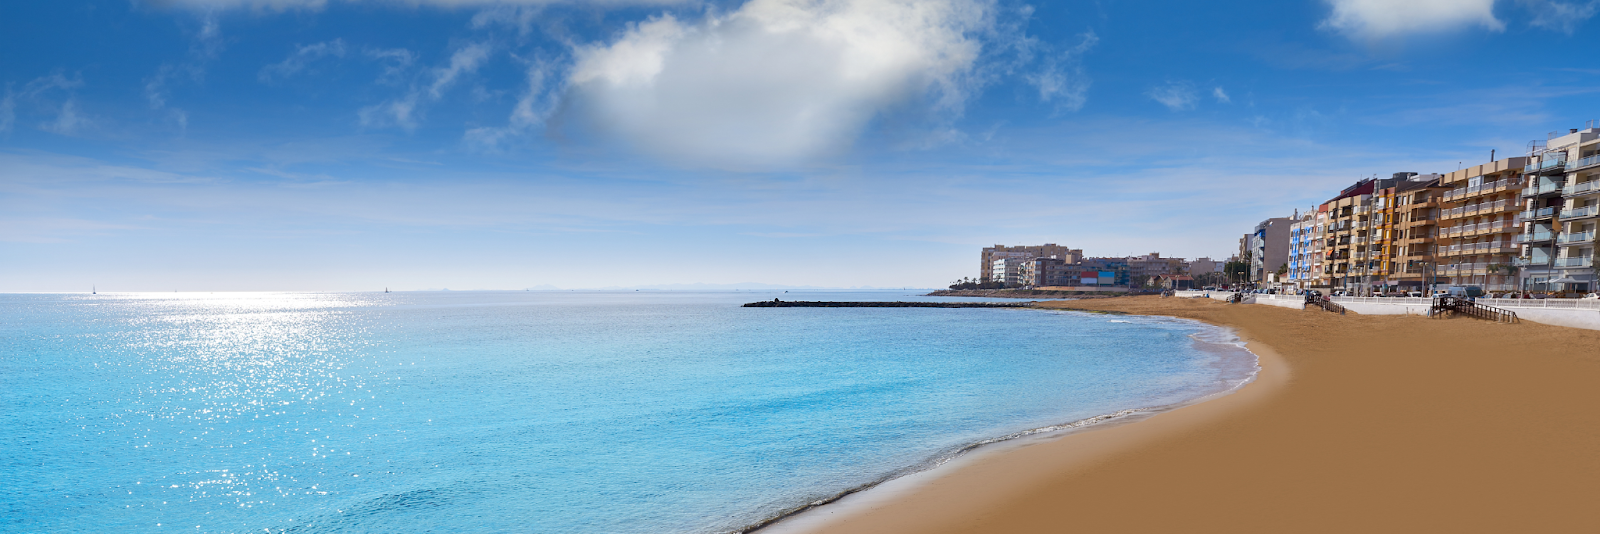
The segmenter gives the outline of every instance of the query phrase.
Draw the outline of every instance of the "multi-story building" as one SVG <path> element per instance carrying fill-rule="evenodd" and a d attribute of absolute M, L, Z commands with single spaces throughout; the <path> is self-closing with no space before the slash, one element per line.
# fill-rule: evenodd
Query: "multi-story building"
<path fill-rule="evenodd" d="M 1128 258 L 1122 257 L 1095 257 L 1082 259 L 1081 265 L 1086 272 L 1091 271 L 1101 273 L 1099 285 L 1126 286 L 1130 284 L 1130 268 Z M 1110 284 L 1106 284 L 1107 277 L 1103 276 L 1104 273 L 1111 273 Z"/>
<path fill-rule="evenodd" d="M 1182 274 L 1187 271 L 1187 263 L 1181 258 L 1162 258 L 1159 253 L 1154 252 L 1140 256 L 1127 257 L 1130 279 L 1138 281 L 1146 281 L 1160 275 L 1177 274 Z"/>
<path fill-rule="evenodd" d="M 1405 291 L 1423 291 L 1437 282 L 1438 260 L 1435 256 L 1437 225 L 1440 209 L 1440 198 L 1448 188 L 1440 184 L 1442 176 L 1434 174 L 1410 179 L 1393 187 L 1394 209 L 1394 221 L 1390 226 L 1392 252 L 1388 255 L 1392 264 L 1387 271 L 1396 288 Z"/>
<path fill-rule="evenodd" d="M 1512 157 L 1448 173 L 1440 181 L 1440 185 L 1448 188 L 1441 198 L 1435 253 L 1439 266 L 1437 273 L 1441 281 L 1446 277 L 1454 285 L 1478 285 L 1489 291 L 1505 291 L 1517 288 L 1514 264 L 1521 251 L 1514 239 L 1521 231 L 1517 213 L 1523 208 L 1519 198 L 1524 186 L 1523 173 L 1528 161 L 1528 157 Z"/>
<path fill-rule="evenodd" d="M 1198 276 L 1202 274 L 1211 273 L 1215 272 L 1219 273 L 1223 271 L 1224 262 L 1219 262 L 1207 257 L 1202 257 L 1191 261 L 1188 264 L 1187 274 L 1192 277 Z"/>
<path fill-rule="evenodd" d="M 1314 208 L 1299 214 L 1290 227 L 1290 234 L 1286 282 L 1297 288 L 1306 288 L 1313 287 L 1316 278 L 1320 277 L 1318 251 L 1317 245 L 1320 241 L 1318 237 L 1318 210 Z"/>
<path fill-rule="evenodd" d="M 994 261 L 1001 259 L 1014 258 L 1020 260 L 1030 260 L 1038 258 L 1054 258 L 1061 259 L 1067 263 L 1078 263 L 1082 258 L 1082 250 L 1047 243 L 1039 246 L 1007 246 L 999 245 L 983 248 L 981 254 L 981 262 L 979 280 L 985 282 L 998 279 L 993 275 Z"/>
<path fill-rule="evenodd" d="M 1553 224 L 1561 230 L 1556 240 L 1557 253 L 1554 262 L 1555 270 L 1563 281 L 1556 289 L 1572 292 L 1592 292 L 1597 286 L 1596 255 L 1597 220 L 1600 220 L 1600 125 L 1595 121 L 1588 121 L 1584 128 L 1552 133 L 1538 166 L 1531 174 L 1541 178 L 1558 172 L 1563 175 L 1561 195 L 1562 208 Z"/>
<path fill-rule="evenodd" d="M 1257 225 L 1252 233 L 1245 236 L 1248 241 L 1248 256 L 1250 260 L 1250 269 L 1251 281 L 1257 283 L 1265 283 L 1273 280 L 1278 270 L 1288 263 L 1290 228 L 1295 218 L 1272 218 L 1263 221 Z"/>
<path fill-rule="evenodd" d="M 1075 286 L 1080 284 L 1081 264 L 1068 262 L 1060 258 L 1037 258 L 1021 261 L 1017 285 L 1028 287 L 1063 286 Z"/>

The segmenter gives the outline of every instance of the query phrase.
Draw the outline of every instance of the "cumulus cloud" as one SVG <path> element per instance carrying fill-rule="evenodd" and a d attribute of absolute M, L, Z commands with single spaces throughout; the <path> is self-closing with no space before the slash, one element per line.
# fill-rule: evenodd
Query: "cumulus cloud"
<path fill-rule="evenodd" d="M 1213 95 L 1216 100 L 1221 103 L 1231 103 L 1231 98 L 1221 86 L 1213 88 Z"/>
<path fill-rule="evenodd" d="M 363 127 L 397 126 L 407 130 L 415 129 L 419 125 L 420 106 L 425 102 L 439 101 L 445 92 L 463 76 L 476 72 L 490 56 L 493 47 L 486 43 L 471 43 L 456 50 L 447 64 L 432 70 L 426 87 L 413 87 L 403 96 L 376 105 L 365 107 L 358 111 L 358 117 Z"/>
<path fill-rule="evenodd" d="M 1186 82 L 1169 82 L 1163 85 L 1152 88 L 1144 94 L 1173 111 L 1181 111 L 1193 108 L 1199 99 L 1192 86 Z"/>
<path fill-rule="evenodd" d="M 1600 12 L 1600 0 L 1591 0 L 1587 2 L 1565 2 L 1554 0 L 1518 0 L 1533 13 L 1534 17 L 1529 23 L 1534 26 L 1559 31 L 1571 35 L 1580 25 Z"/>
<path fill-rule="evenodd" d="M 275 77 L 281 79 L 290 77 L 304 70 L 308 65 L 317 60 L 329 56 L 343 58 L 347 50 L 344 43 L 340 38 L 331 41 L 302 46 L 297 46 L 296 51 L 292 53 L 282 61 L 262 68 L 258 75 L 261 81 L 269 81 Z"/>
<path fill-rule="evenodd" d="M 926 103 L 934 113 L 959 114 L 975 84 L 972 73 L 982 48 L 978 34 L 993 27 L 993 4 L 977 0 L 752 0 L 725 16 L 710 15 L 700 22 L 684 22 L 666 14 L 632 26 L 613 42 L 577 47 L 568 83 L 573 107 L 605 132 L 621 137 L 645 151 L 677 159 L 716 165 L 779 164 L 826 154 L 850 144 L 869 121 L 890 109 L 914 101 Z"/>
<path fill-rule="evenodd" d="M 1505 26 L 1493 13 L 1494 0 L 1327 0 L 1333 12 L 1322 23 L 1323 27 L 1360 39 L 1382 39 L 1420 32 L 1438 32 L 1477 26 L 1493 31 L 1502 31 Z"/>

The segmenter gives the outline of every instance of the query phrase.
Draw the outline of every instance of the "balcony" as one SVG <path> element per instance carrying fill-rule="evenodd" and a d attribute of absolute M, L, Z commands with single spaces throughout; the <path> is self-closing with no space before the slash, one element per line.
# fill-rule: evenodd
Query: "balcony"
<path fill-rule="evenodd" d="M 1559 156 L 1549 159 L 1541 161 L 1539 163 L 1525 167 L 1524 172 L 1528 174 L 1551 175 L 1564 173 L 1566 161 L 1564 153 L 1558 153 Z"/>
<path fill-rule="evenodd" d="M 1572 196 L 1600 190 L 1600 180 L 1592 180 L 1587 182 L 1577 183 L 1568 185 L 1562 189 L 1563 196 Z"/>
<path fill-rule="evenodd" d="M 1589 267 L 1593 265 L 1593 258 L 1583 257 L 1577 258 L 1560 258 L 1556 260 L 1555 267 L 1562 268 L 1578 268 Z"/>
<path fill-rule="evenodd" d="M 1561 244 L 1576 244 L 1594 242 L 1596 235 L 1595 230 L 1581 233 L 1571 233 L 1560 237 L 1557 242 Z"/>
<path fill-rule="evenodd" d="M 1556 183 L 1543 184 L 1531 187 L 1524 188 L 1521 193 L 1522 198 L 1531 198 L 1558 193 L 1562 192 L 1562 184 L 1558 182 Z"/>
<path fill-rule="evenodd" d="M 1563 221 L 1567 220 L 1593 217 L 1600 213 L 1600 206 L 1589 206 L 1570 210 L 1562 210 L 1559 215 Z"/>
<path fill-rule="evenodd" d="M 1555 233 L 1548 231 L 1535 231 L 1535 232 L 1520 234 L 1513 241 L 1517 243 L 1531 243 L 1549 241 L 1555 238 Z"/>
<path fill-rule="evenodd" d="M 1600 166 L 1600 154 L 1580 159 L 1567 166 L 1566 170 L 1570 172 L 1589 168 L 1591 167 Z"/>
<path fill-rule="evenodd" d="M 1530 210 L 1524 211 L 1519 214 L 1520 219 L 1526 221 L 1550 218 L 1556 214 L 1556 206 L 1551 206 L 1534 210 Z"/>

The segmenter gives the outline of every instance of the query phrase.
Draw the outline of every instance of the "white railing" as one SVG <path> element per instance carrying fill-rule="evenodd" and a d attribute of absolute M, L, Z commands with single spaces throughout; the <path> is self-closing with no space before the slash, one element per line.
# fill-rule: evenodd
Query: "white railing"
<path fill-rule="evenodd" d="M 1536 308 L 1571 309 L 1600 310 L 1600 300 L 1592 299 L 1559 299 L 1555 298 L 1539 299 L 1531 299 L 1477 298 L 1475 302 L 1491 306 L 1506 308 Z"/>

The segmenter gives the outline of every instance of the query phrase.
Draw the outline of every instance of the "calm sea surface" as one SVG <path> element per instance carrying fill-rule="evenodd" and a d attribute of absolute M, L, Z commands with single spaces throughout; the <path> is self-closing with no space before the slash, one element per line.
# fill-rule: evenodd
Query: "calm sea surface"
<path fill-rule="evenodd" d="M 0 532 L 541 532 L 636 533 L 733 531 L 819 499 L 924 466 L 980 440 L 1126 409 L 1174 403 L 1231 387 L 1254 371 L 1254 358 L 1233 346 L 1202 343 L 1196 337 L 1227 341 L 1228 333 L 1187 321 L 1030 310 L 739 308 L 752 300 L 932 300 L 910 292 L 503 292 L 0 295 Z"/>

